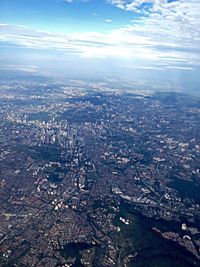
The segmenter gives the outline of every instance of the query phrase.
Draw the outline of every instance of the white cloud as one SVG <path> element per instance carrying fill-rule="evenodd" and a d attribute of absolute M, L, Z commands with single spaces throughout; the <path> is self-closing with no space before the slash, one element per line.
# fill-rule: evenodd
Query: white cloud
<path fill-rule="evenodd" d="M 134 18 L 134 13 L 139 13 L 139 19 L 133 19 L 132 23 L 120 30 L 126 32 L 130 37 L 138 36 L 142 37 L 150 43 L 151 43 L 154 51 L 161 55 L 162 60 L 171 58 L 172 53 L 175 60 L 179 59 L 194 63 L 194 61 L 197 66 L 200 55 L 200 0 L 182 0 L 170 2 L 166 0 L 108 0 L 108 2 L 128 12 L 133 12 L 133 17 Z"/>
<path fill-rule="evenodd" d="M 192 45 L 194 41 L 200 41 L 200 1 L 198 0 L 183 0 L 170 2 L 170 3 L 166 0 L 137 0 L 133 1 L 123 0 L 109 0 L 109 2 L 114 5 L 127 11 L 131 11 L 141 13 L 141 23 L 132 26 L 132 30 L 139 31 L 143 34 L 145 34 L 152 38 L 156 39 L 156 36 L 153 34 L 157 35 L 157 38 L 161 37 L 165 40 L 173 39 L 174 42 L 180 42 L 182 46 L 188 45 Z"/>
<path fill-rule="evenodd" d="M 26 27 L 0 24 L 1 34 L 0 38 L 2 41 L 12 43 L 33 49 L 51 49 L 60 51 L 64 54 L 70 53 L 83 57 L 122 58 L 135 62 L 139 60 L 143 60 L 147 61 L 147 66 L 149 61 L 154 62 L 155 65 L 161 64 L 163 68 L 167 69 L 167 66 L 171 66 L 171 68 L 190 69 L 196 66 L 199 67 L 200 49 L 200 4 L 199 0 L 194 0 L 188 1 L 184 0 L 176 1 L 169 3 L 165 0 L 134 0 L 108 0 L 106 1 L 128 12 L 133 12 L 133 22 L 125 27 L 102 34 L 97 32 L 73 33 L 66 35 L 56 34 L 37 31 Z M 134 12 L 140 13 L 140 19 L 134 19 Z M 106 22 L 111 24 L 111 20 L 107 18 Z"/>
<path fill-rule="evenodd" d="M 62 51 L 63 54 L 69 53 L 78 55 L 82 57 L 111 58 L 123 58 L 127 60 L 135 58 L 144 58 L 147 60 L 155 60 L 159 58 L 163 52 L 158 53 L 152 49 L 153 43 L 145 37 L 137 35 L 134 36 L 125 30 L 118 30 L 105 34 L 95 32 L 81 33 L 74 33 L 66 35 L 62 35 L 44 32 L 37 31 L 19 26 L 5 25 L 0 25 L 1 33 L 0 40 L 8 43 L 12 43 L 32 49 L 42 49 L 47 50 L 51 49 L 59 51 Z"/>
<path fill-rule="evenodd" d="M 193 68 L 192 67 L 188 67 L 174 66 L 168 66 L 165 68 L 169 69 L 173 69 L 186 70 L 193 70 Z"/>
<path fill-rule="evenodd" d="M 112 23 L 112 20 L 110 19 L 106 19 L 105 22 L 110 23 Z"/>
<path fill-rule="evenodd" d="M 33 65 L 24 65 L 8 64 L 4 64 L 3 66 L 3 63 L 0 67 L 0 70 L 17 70 L 24 71 L 32 73 L 37 73 L 38 69 L 38 67 Z"/>

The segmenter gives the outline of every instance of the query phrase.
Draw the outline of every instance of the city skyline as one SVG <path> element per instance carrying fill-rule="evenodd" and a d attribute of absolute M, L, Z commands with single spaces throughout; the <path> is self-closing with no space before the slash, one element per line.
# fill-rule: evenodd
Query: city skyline
<path fill-rule="evenodd" d="M 200 0 L 0 0 L 0 195 L 0 266 L 9 267 L 168 267 L 200 267 L 200 73 Z"/>

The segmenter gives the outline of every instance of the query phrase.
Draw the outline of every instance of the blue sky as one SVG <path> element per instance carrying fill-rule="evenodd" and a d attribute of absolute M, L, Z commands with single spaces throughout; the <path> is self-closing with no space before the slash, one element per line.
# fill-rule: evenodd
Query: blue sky
<path fill-rule="evenodd" d="M 94 31 L 103 32 L 121 27 L 130 23 L 134 16 L 129 12 L 125 12 L 121 9 L 104 1 L 99 0 L 87 1 L 75 1 L 72 3 L 60 0 L 1 0 L 1 19 L 3 23 L 25 25 L 34 28 L 47 31 L 63 33 L 67 33 L 76 31 L 80 32 L 89 31 Z"/>
<path fill-rule="evenodd" d="M 0 0 L 0 39 L 2 48 L 0 52 L 1 60 L 1 69 L 16 68 L 34 72 L 61 74 L 69 73 L 73 68 L 73 72 L 94 72 L 100 76 L 115 73 L 124 76 L 125 72 L 130 77 L 151 77 L 155 79 L 163 79 L 182 83 L 187 80 L 198 83 L 200 72 L 200 0 L 194 0 L 147 0 L 29 0 Z"/>

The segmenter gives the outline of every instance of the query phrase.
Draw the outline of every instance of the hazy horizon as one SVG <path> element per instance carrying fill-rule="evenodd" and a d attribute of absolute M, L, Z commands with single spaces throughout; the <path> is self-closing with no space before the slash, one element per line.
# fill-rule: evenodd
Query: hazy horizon
<path fill-rule="evenodd" d="M 170 88 L 178 86 L 184 89 L 193 91 L 198 90 L 200 70 L 199 62 L 200 48 L 200 20 L 199 16 L 200 4 L 197 0 L 188 1 L 184 0 L 176 1 L 159 0 L 155 1 L 139 0 L 135 1 L 125 0 L 66 0 L 46 0 L 42 1 L 34 0 L 27 1 L 23 0 L 2 0 L 0 4 L 1 62 L 0 68 L 2 73 L 9 72 L 23 72 L 32 75 L 94 79 L 101 79 L 106 76 L 121 80 L 134 81 L 140 80 L 151 86 L 154 82 L 164 84 Z"/>

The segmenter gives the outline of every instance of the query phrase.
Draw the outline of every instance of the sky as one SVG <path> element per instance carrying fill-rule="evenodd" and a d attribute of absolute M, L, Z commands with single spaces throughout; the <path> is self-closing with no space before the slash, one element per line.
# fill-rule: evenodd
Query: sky
<path fill-rule="evenodd" d="M 0 70 L 15 70 L 52 75 L 65 76 L 72 74 L 77 77 L 83 75 L 103 77 L 107 75 L 124 78 L 158 81 L 164 80 L 174 84 L 183 86 L 189 83 L 198 87 L 200 81 L 200 0 L 194 0 L 75 0 L 0 0 L 0 40 L 1 44 L 0 55 Z"/>

